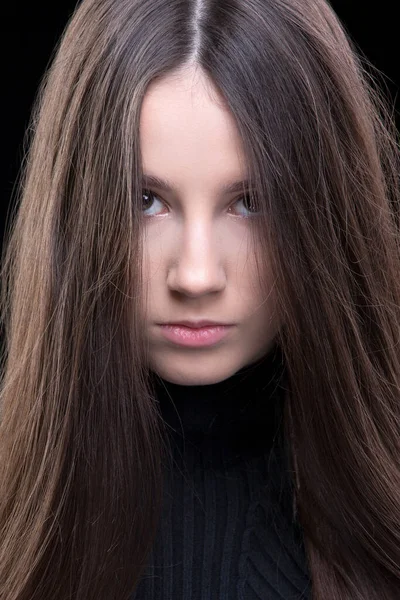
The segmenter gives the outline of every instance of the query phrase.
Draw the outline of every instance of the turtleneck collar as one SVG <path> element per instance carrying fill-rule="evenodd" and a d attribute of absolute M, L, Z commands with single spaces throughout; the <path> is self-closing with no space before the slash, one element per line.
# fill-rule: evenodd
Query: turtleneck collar
<path fill-rule="evenodd" d="M 278 431 L 282 425 L 282 415 L 286 378 L 284 360 L 280 346 L 275 342 L 266 355 L 256 362 L 242 368 L 226 379 L 214 384 L 187 386 L 169 382 L 154 374 L 154 391 L 159 402 L 162 415 L 175 442 L 179 444 L 184 440 L 201 449 L 212 444 L 214 456 L 221 450 L 225 464 L 261 454 L 270 448 Z"/>

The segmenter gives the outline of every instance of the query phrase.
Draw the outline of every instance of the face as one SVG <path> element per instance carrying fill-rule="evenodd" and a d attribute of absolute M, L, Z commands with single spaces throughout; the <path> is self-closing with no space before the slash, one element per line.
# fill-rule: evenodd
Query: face
<path fill-rule="evenodd" d="M 146 332 L 149 349 L 150 368 L 167 381 L 184 385 L 205 385 L 222 381 L 243 367 L 260 359 L 269 351 L 278 328 L 275 312 L 274 280 L 269 271 L 270 292 L 266 298 L 261 292 L 254 258 L 256 251 L 250 233 L 250 219 L 257 218 L 243 188 L 228 192 L 224 187 L 246 179 L 245 161 L 235 123 L 212 84 L 201 71 L 188 70 L 153 82 L 146 92 L 140 118 L 140 140 L 142 156 L 143 188 L 144 251 L 143 264 L 146 293 Z M 204 346 L 184 346 L 166 337 L 165 328 L 159 325 L 169 322 L 178 323 L 184 320 L 209 320 L 229 325 L 220 341 Z M 170 189 L 149 180 L 150 176 L 167 181 Z M 268 256 L 261 262 L 268 265 Z"/>

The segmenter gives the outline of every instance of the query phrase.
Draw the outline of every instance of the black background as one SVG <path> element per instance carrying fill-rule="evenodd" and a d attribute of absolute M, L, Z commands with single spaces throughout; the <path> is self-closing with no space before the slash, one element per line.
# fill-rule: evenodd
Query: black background
<path fill-rule="evenodd" d="M 3 49 L 2 55 L 2 93 L 3 113 L 2 142 L 3 146 L 2 175 L 2 196 L 0 220 L 0 234 L 2 243 L 6 215 L 13 197 L 22 158 L 22 145 L 24 133 L 27 126 L 35 94 L 40 80 L 50 61 L 55 44 L 63 31 L 78 2 L 69 0 L 58 0 L 50 4 L 32 1 L 16 2 L 10 7 L 2 8 L 1 24 Z M 343 22 L 348 33 L 362 52 L 384 74 L 385 91 L 393 102 L 396 113 L 396 122 L 400 123 L 398 92 L 400 85 L 400 69 L 399 65 L 398 34 L 395 0 L 386 0 L 375 3 L 368 3 L 363 0 L 333 0 L 331 4 Z"/>

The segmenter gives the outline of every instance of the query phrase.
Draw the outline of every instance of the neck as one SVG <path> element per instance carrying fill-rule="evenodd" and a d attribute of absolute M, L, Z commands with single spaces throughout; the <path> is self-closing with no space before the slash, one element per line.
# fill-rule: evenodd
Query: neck
<path fill-rule="evenodd" d="M 167 425 L 173 440 L 180 445 L 183 440 L 202 449 L 212 445 L 213 456 L 222 455 L 225 462 L 235 462 L 263 453 L 269 449 L 278 433 L 282 431 L 282 412 L 285 392 L 286 372 L 282 353 L 279 345 L 275 343 L 266 355 L 257 362 L 242 368 L 227 379 L 214 384 L 189 386 L 171 383 L 154 374 L 154 390 L 159 403 L 163 419 Z"/>

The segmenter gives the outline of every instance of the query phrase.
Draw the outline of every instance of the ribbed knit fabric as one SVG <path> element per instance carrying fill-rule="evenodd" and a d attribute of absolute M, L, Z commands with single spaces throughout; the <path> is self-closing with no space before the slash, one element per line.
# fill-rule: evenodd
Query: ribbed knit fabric
<path fill-rule="evenodd" d="M 173 461 L 167 469 L 164 509 L 156 540 L 148 566 L 132 600 L 303 600 L 311 598 L 311 585 L 301 529 L 293 514 L 292 490 L 293 485 L 288 458 L 288 447 L 283 435 L 282 419 L 285 385 L 285 370 L 280 348 L 275 344 L 266 357 L 219 383 L 205 386 L 179 386 L 156 377 L 155 387 L 164 419 L 170 428 Z"/>

